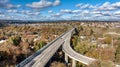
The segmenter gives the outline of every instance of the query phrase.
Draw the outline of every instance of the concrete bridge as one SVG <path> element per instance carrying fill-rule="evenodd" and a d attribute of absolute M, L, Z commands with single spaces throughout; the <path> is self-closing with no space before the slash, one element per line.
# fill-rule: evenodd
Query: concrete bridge
<path fill-rule="evenodd" d="M 72 60 L 72 67 L 76 67 L 76 61 L 78 61 L 86 65 L 88 65 L 97 60 L 83 55 L 76 52 L 71 48 L 70 44 L 71 34 L 72 36 L 71 32 L 68 36 L 68 38 L 66 38 L 64 45 L 63 43 L 63 48 L 62 49 L 65 54 L 65 60 L 67 64 L 68 62 L 68 58 L 69 56 Z"/>
<path fill-rule="evenodd" d="M 78 61 L 86 65 L 88 65 L 97 60 L 89 57 L 87 57 L 76 52 L 72 49 L 70 45 L 70 40 L 73 32 L 74 33 L 75 32 L 75 28 L 72 29 L 64 33 L 48 44 L 39 50 L 29 57 L 17 65 L 16 67 L 45 67 L 45 66 L 55 53 L 60 47 L 61 45 L 62 47 L 62 49 L 65 54 L 65 60 L 67 64 L 68 62 L 68 58 L 69 56 L 72 60 L 72 67 L 76 67 L 76 61 Z"/>

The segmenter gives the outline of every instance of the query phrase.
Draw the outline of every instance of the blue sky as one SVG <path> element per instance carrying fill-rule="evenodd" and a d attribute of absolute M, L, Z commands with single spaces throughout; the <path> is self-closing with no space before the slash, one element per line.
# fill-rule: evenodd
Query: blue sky
<path fill-rule="evenodd" d="M 0 19 L 17 20 L 38 20 L 42 21 L 47 20 L 103 20 L 101 21 L 106 20 L 119 20 L 120 22 L 119 16 L 120 18 L 120 0 L 0 0 Z"/>

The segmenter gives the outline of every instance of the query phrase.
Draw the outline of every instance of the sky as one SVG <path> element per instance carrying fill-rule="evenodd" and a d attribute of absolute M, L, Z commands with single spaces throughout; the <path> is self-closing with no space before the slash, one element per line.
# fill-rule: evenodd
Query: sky
<path fill-rule="evenodd" d="M 115 20 L 116 21 L 120 21 L 120 0 L 0 0 L 0 19 L 13 20 L 33 20 L 42 21 L 59 20 L 98 20 L 105 21 L 103 20 L 111 21 Z"/>

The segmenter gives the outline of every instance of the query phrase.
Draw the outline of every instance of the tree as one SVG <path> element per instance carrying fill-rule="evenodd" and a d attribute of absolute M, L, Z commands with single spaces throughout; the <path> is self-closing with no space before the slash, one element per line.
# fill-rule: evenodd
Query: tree
<path fill-rule="evenodd" d="M 85 54 L 92 49 L 96 47 L 93 45 L 88 45 L 89 43 L 87 41 L 83 42 L 82 41 L 78 41 L 76 45 L 74 47 L 75 51 L 79 52 L 77 53 Z"/>
<path fill-rule="evenodd" d="M 108 61 L 98 61 L 94 62 L 88 66 L 86 67 L 115 67 L 113 63 L 114 62 Z"/>
<path fill-rule="evenodd" d="M 94 32 L 91 28 L 90 33 L 91 36 Z"/>
<path fill-rule="evenodd" d="M 78 40 L 78 36 L 74 36 L 72 40 L 72 44 L 74 45 L 71 46 L 75 47 L 77 44 Z"/>
<path fill-rule="evenodd" d="M 66 65 L 60 62 L 53 62 L 50 67 L 66 67 Z"/>
<path fill-rule="evenodd" d="M 11 36 L 13 37 L 9 37 L 11 38 L 9 39 L 12 44 L 16 46 L 18 46 L 19 45 L 21 41 L 21 37 L 19 36 Z"/>
<path fill-rule="evenodd" d="M 34 40 L 33 42 L 34 39 L 26 39 L 26 42 L 31 46 L 35 45 L 34 44 Z"/>
<path fill-rule="evenodd" d="M 119 44 L 116 50 L 115 57 L 115 59 L 116 63 L 120 64 L 120 44 Z"/>
<path fill-rule="evenodd" d="M 35 44 L 35 51 L 39 50 L 41 48 L 45 45 L 45 42 L 41 41 L 37 42 Z"/>
<path fill-rule="evenodd" d="M 104 43 L 107 44 L 111 44 L 112 37 L 111 39 L 111 37 L 107 37 L 104 39 Z"/>

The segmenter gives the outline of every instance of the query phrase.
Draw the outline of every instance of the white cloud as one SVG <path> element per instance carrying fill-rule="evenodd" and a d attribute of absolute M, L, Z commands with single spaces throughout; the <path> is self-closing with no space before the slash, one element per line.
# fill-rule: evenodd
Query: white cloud
<path fill-rule="evenodd" d="M 94 6 L 89 4 L 85 4 L 79 3 L 81 4 L 77 4 L 76 7 L 78 7 L 82 9 L 87 9 L 96 8 L 97 5 Z"/>
<path fill-rule="evenodd" d="M 0 10 L 0 14 L 3 14 L 2 10 L 1 12 Z"/>
<path fill-rule="evenodd" d="M 69 9 L 61 9 L 60 12 L 65 13 L 71 13 L 73 12 Z"/>
<path fill-rule="evenodd" d="M 115 10 L 120 9 L 120 2 L 112 3 L 112 4 L 109 2 L 105 2 L 104 4 L 97 8 L 99 9 L 96 10 L 105 10 L 109 11 L 110 10 Z"/>
<path fill-rule="evenodd" d="M 41 14 L 39 13 L 41 12 L 35 12 L 32 14 L 37 15 Z"/>
<path fill-rule="evenodd" d="M 117 18 L 117 21 L 120 16 L 120 2 L 113 3 L 107 2 L 104 3 L 100 5 L 96 4 L 98 5 L 85 4 L 81 3 L 76 5 L 76 7 L 78 7 L 81 9 L 74 9 L 74 11 L 71 7 L 71 9 L 61 9 L 60 12 L 56 13 L 52 11 L 54 10 L 50 10 L 49 9 L 48 14 L 49 15 L 45 16 L 44 15 L 46 14 L 41 14 L 40 13 L 39 11 L 31 10 L 24 10 L 20 11 L 16 9 L 12 9 L 13 8 L 17 8 L 21 6 L 22 5 L 16 5 L 9 3 L 10 2 L 6 0 L 4 1 L 0 0 L 0 8 L 10 8 L 10 9 L 6 9 L 6 13 L 7 11 L 9 14 L 12 13 L 18 14 L 18 16 L 11 16 L 7 15 L 7 13 L 4 16 L 4 12 L 0 11 L 0 18 L 2 17 L 6 18 L 5 17 L 9 19 L 24 19 L 24 20 L 28 19 L 37 20 L 37 19 L 44 20 L 55 20 L 60 19 L 58 20 L 69 19 L 67 20 L 71 19 L 84 20 L 82 19 L 89 20 L 103 20 L 101 19 L 106 20 L 111 20 L 111 19 L 113 20 Z M 42 0 L 38 2 L 34 2 L 30 4 L 26 4 L 26 6 L 36 9 L 40 9 L 52 6 L 56 6 L 60 4 L 60 0 Z M 44 17 L 40 16 L 43 15 L 43 16 Z M 27 17 L 24 17 L 25 16 Z"/>
<path fill-rule="evenodd" d="M 53 10 L 49 10 L 48 13 L 53 13 Z"/>
<path fill-rule="evenodd" d="M 47 1 L 43 0 L 39 1 L 41 2 L 34 2 L 31 4 L 29 4 L 25 5 L 32 8 L 37 8 L 35 9 L 47 7 L 52 5 L 52 2 Z"/>
<path fill-rule="evenodd" d="M 91 12 L 88 10 L 83 10 L 82 13 L 87 14 Z"/>
<path fill-rule="evenodd" d="M 7 3 L 6 8 L 11 8 L 9 9 L 14 8 L 18 8 L 22 6 L 20 5 L 18 5 L 8 4 Z"/>
<path fill-rule="evenodd" d="M 21 7 L 21 5 L 14 5 L 9 2 L 9 0 L 0 0 L 0 8 L 2 8 L 13 9 Z"/>
<path fill-rule="evenodd" d="M 0 3 L 7 3 L 9 1 L 7 0 L 0 0 Z"/>
<path fill-rule="evenodd" d="M 120 2 L 113 3 L 107 2 L 103 3 L 102 5 L 98 4 L 94 5 L 89 4 L 85 4 L 81 3 L 74 6 L 81 8 L 79 9 L 89 9 L 96 10 L 107 11 L 120 9 Z"/>
<path fill-rule="evenodd" d="M 89 8 L 90 5 L 88 4 L 84 4 L 86 5 L 82 5 L 80 8 L 84 9 L 85 8 Z"/>
<path fill-rule="evenodd" d="M 80 7 L 84 4 L 81 3 L 79 4 L 74 5 L 77 7 Z"/>
<path fill-rule="evenodd" d="M 82 12 L 82 10 L 73 10 L 72 13 L 78 13 Z"/>
<path fill-rule="evenodd" d="M 82 12 L 84 10 L 75 10 L 65 9 L 61 9 L 60 12 L 63 13 L 75 14 Z"/>
<path fill-rule="evenodd" d="M 107 11 L 101 13 L 103 14 L 101 15 L 106 16 L 111 16 L 112 15 L 111 12 Z"/>
<path fill-rule="evenodd" d="M 30 7 L 36 9 L 40 9 L 52 6 L 56 6 L 60 4 L 60 0 L 56 0 L 53 2 L 45 0 L 42 0 L 38 2 L 34 2 L 31 4 L 26 4 L 27 7 Z"/>
<path fill-rule="evenodd" d="M 101 12 L 99 11 L 92 11 L 91 14 L 101 14 Z"/>
<path fill-rule="evenodd" d="M 16 13 L 18 11 L 16 10 L 7 10 L 7 12 L 12 13 L 10 12 Z"/>
<path fill-rule="evenodd" d="M 114 10 L 116 8 L 109 6 L 112 4 L 109 2 L 105 2 L 104 4 L 99 7 L 98 6 L 98 10 Z"/>
<path fill-rule="evenodd" d="M 119 11 L 115 11 L 114 14 L 116 15 L 120 15 L 120 9 Z"/>
<path fill-rule="evenodd" d="M 0 14 L 0 17 L 5 17 L 5 15 L 4 14 Z"/>
<path fill-rule="evenodd" d="M 100 17 L 104 16 L 101 14 L 94 14 L 93 17 Z M 97 18 L 95 18 L 95 19 L 96 19 Z"/>
<path fill-rule="evenodd" d="M 51 17 L 57 17 L 57 18 L 62 16 L 62 14 L 61 13 L 57 13 L 55 14 L 51 14 Z"/>
<path fill-rule="evenodd" d="M 106 7 L 110 5 L 110 2 L 106 2 L 100 7 Z"/>
<path fill-rule="evenodd" d="M 116 11 L 113 13 L 113 17 L 114 16 L 120 17 L 120 10 Z"/>
<path fill-rule="evenodd" d="M 120 8 L 120 2 L 115 2 L 117 3 L 113 3 L 112 6 L 115 8 Z"/>
<path fill-rule="evenodd" d="M 26 10 L 23 10 L 19 12 L 19 13 L 27 15 L 39 15 L 41 13 L 39 12 L 33 12 L 35 11 L 32 12 L 28 10 L 24 11 Z"/>
<path fill-rule="evenodd" d="M 60 0 L 55 0 L 55 3 L 54 1 L 53 6 L 58 6 L 60 4 Z"/>

